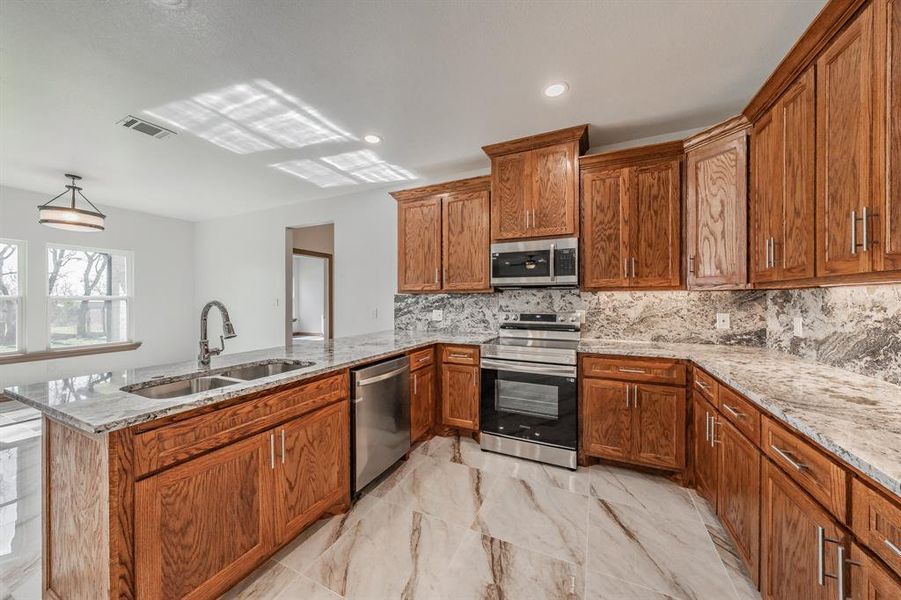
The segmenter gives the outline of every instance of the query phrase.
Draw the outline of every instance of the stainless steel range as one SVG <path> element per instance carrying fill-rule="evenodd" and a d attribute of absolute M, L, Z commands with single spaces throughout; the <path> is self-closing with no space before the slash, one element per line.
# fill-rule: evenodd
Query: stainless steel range
<path fill-rule="evenodd" d="M 578 422 L 577 353 L 582 317 L 576 313 L 524 313 L 503 315 L 499 337 L 481 346 L 481 393 L 480 412 L 481 444 L 482 449 L 570 468 L 577 469 Z"/>

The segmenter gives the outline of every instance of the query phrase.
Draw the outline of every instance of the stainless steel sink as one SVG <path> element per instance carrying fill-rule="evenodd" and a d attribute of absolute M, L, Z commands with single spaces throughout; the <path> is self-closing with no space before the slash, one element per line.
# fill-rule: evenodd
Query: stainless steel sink
<path fill-rule="evenodd" d="M 216 376 L 202 376 L 168 383 L 163 383 L 137 389 L 125 389 L 131 393 L 153 399 L 164 399 L 184 396 L 229 386 L 240 382 Z"/>
<path fill-rule="evenodd" d="M 220 373 L 221 376 L 237 379 L 246 380 L 252 380 L 301 369 L 311 366 L 316 363 L 305 361 L 293 362 L 281 361 L 265 364 L 251 365 L 243 367 L 237 367 Z"/>

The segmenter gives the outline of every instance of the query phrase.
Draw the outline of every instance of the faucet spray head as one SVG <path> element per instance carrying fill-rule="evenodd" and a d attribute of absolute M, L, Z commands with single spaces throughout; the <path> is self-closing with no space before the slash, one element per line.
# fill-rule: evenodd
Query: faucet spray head
<path fill-rule="evenodd" d="M 233 325 L 230 320 L 226 320 L 223 324 L 223 331 L 225 339 L 229 339 L 233 338 L 237 336 L 237 334 Z"/>

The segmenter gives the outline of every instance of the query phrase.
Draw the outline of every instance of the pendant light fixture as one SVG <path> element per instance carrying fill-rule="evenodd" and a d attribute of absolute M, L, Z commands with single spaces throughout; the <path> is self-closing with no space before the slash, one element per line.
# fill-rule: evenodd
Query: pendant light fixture
<path fill-rule="evenodd" d="M 75 183 L 83 178 L 73 174 L 65 174 L 65 177 L 71 179 L 71 184 L 65 186 L 66 190 L 46 203 L 39 206 L 39 223 L 51 227 L 71 231 L 80 231 L 87 232 L 104 231 L 105 215 L 82 194 L 82 188 Z M 67 193 L 71 193 L 71 200 L 68 206 L 51 204 Z M 76 207 L 76 192 L 90 206 L 92 210 Z"/>

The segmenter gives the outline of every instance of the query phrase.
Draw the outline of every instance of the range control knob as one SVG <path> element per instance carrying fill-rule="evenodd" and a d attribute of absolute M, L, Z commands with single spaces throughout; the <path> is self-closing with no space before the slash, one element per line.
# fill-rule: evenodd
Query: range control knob
<path fill-rule="evenodd" d="M 503 317 L 504 322 L 505 321 L 508 321 L 510 317 L 510 316 L 505 314 Z"/>

